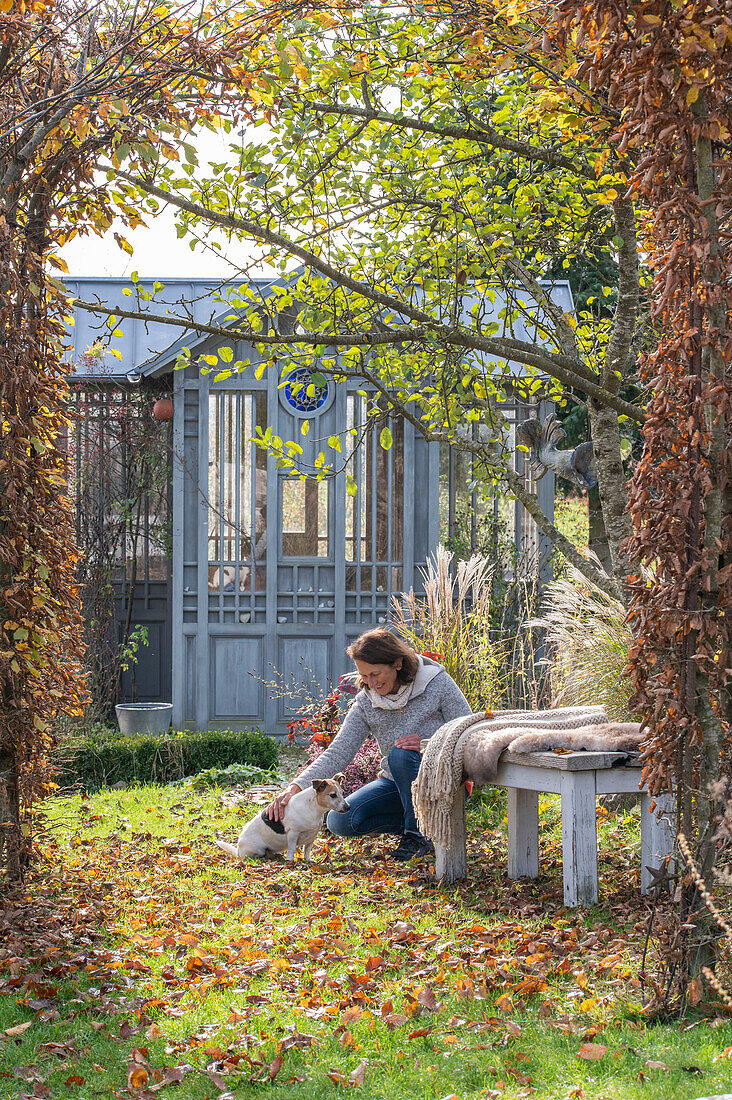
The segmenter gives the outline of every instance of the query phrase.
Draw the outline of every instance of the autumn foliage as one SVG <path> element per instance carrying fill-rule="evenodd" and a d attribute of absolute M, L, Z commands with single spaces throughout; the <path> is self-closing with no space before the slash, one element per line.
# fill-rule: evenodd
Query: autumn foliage
<path fill-rule="evenodd" d="M 235 14 L 212 3 L 191 14 L 185 5 L 144 3 L 103 10 L 75 0 L 6 1 L 0 4 L 0 336 L 0 408 L 2 419 L 0 474 L 0 857 L 10 878 L 18 878 L 32 843 L 29 811 L 33 798 L 45 789 L 45 763 L 55 717 L 80 710 L 84 689 L 79 670 L 81 631 L 64 442 L 68 427 L 67 368 L 63 365 L 62 320 L 68 309 L 61 284 L 49 274 L 49 265 L 63 272 L 66 266 L 55 250 L 74 235 L 107 231 L 115 217 L 134 227 L 144 217 L 113 179 L 113 167 L 131 153 L 144 164 L 159 154 L 178 157 L 170 142 L 215 119 L 217 110 L 235 87 L 252 40 L 277 13 L 241 5 Z M 108 179 L 97 172 L 105 156 L 112 172 Z M 117 233 L 119 246 L 131 252 L 129 244 Z"/>
<path fill-rule="evenodd" d="M 628 191 L 646 211 L 643 243 L 653 275 L 650 311 L 657 337 L 640 363 L 641 377 L 649 392 L 642 455 L 630 487 L 630 507 L 635 526 L 628 550 L 633 561 L 650 569 L 651 582 L 632 577 L 631 621 L 636 639 L 630 655 L 636 705 L 651 725 L 652 735 L 645 752 L 646 778 L 655 791 L 675 781 L 681 796 L 686 829 L 690 829 L 691 791 L 701 787 L 698 809 L 704 829 L 706 785 L 717 778 L 720 753 L 729 720 L 730 631 L 729 614 L 732 580 L 729 482 L 732 399 L 730 317 L 732 313 L 732 262 L 729 249 L 729 224 L 732 213 L 732 167 L 728 154 L 732 122 L 732 6 L 728 4 L 620 3 L 563 4 L 561 25 L 565 34 L 581 27 L 588 40 L 590 86 L 603 91 L 620 120 L 613 141 L 631 163 Z"/>

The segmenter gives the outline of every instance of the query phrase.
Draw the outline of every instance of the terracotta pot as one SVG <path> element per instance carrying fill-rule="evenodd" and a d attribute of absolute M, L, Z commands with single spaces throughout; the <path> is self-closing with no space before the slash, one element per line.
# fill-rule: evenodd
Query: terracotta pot
<path fill-rule="evenodd" d="M 167 421 L 173 418 L 174 412 L 173 400 L 169 398 L 158 398 L 155 402 L 152 410 L 154 418 L 159 421 Z"/>

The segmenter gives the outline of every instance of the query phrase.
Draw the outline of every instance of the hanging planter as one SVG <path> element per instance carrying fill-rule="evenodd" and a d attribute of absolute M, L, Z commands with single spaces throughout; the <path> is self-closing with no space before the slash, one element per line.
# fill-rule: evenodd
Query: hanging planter
<path fill-rule="evenodd" d="M 168 421 L 172 419 L 174 414 L 174 408 L 172 399 L 168 397 L 161 397 L 154 402 L 152 411 L 154 418 L 159 421 Z"/>

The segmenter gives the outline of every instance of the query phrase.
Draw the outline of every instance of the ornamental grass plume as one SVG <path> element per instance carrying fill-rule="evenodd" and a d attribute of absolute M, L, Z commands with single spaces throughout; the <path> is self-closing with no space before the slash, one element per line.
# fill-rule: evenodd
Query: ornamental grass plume
<path fill-rule="evenodd" d="M 611 719 L 633 720 L 630 708 L 631 682 L 625 673 L 632 636 L 626 620 L 626 610 L 622 603 L 599 588 L 570 565 L 566 574 L 547 585 L 543 601 L 543 615 L 529 625 L 545 629 L 550 659 L 551 706 L 602 704 Z"/>
<path fill-rule="evenodd" d="M 413 589 L 392 598 L 393 623 L 397 630 L 418 653 L 426 653 L 440 662 L 463 692 L 474 712 L 497 705 L 501 695 L 501 649 L 491 636 L 492 593 L 494 566 L 489 559 L 476 554 L 466 561 L 456 561 L 453 553 L 439 546 L 422 571 L 425 597 L 416 596 Z"/>

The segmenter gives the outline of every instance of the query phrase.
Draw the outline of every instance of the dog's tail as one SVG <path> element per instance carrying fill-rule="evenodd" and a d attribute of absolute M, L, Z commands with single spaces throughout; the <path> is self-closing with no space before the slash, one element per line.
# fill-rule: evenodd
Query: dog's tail
<path fill-rule="evenodd" d="M 238 851 L 236 846 L 219 839 L 214 839 L 214 843 L 225 853 L 234 859 L 238 858 Z"/>

